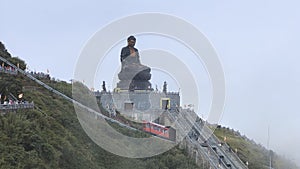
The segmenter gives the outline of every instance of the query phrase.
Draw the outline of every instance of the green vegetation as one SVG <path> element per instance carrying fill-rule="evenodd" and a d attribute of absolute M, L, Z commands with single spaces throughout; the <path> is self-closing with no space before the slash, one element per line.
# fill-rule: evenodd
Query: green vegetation
<path fill-rule="evenodd" d="M 226 138 L 226 143 L 231 147 L 233 151 L 237 150 L 237 154 L 243 162 L 249 161 L 249 168 L 252 169 L 258 169 L 269 168 L 269 158 L 271 154 L 272 160 L 272 164 L 273 168 L 284 169 L 294 169 L 298 168 L 297 166 L 290 161 L 276 154 L 272 151 L 270 151 L 265 148 L 261 145 L 256 144 L 254 141 L 250 140 L 244 136 L 241 136 L 239 132 L 232 130 L 228 128 L 220 127 L 222 128 L 217 128 L 214 133 L 219 139 L 223 141 L 225 136 Z"/>
<path fill-rule="evenodd" d="M 154 157 L 142 159 L 131 159 L 118 156 L 104 150 L 93 142 L 86 134 L 81 127 L 74 110 L 73 104 L 39 86 L 27 78 L 19 74 L 15 76 L 0 73 L 0 85 L 2 92 L 7 92 L 16 95 L 23 93 L 24 100 L 34 101 L 35 105 L 35 109 L 27 110 L 10 111 L 5 113 L 1 112 L 0 119 L 0 169 L 51 169 L 55 168 L 60 169 L 78 169 L 138 169 L 192 169 L 197 168 L 193 160 L 189 158 L 186 152 L 176 147 L 163 154 Z M 71 97 L 72 86 L 69 83 L 44 79 L 47 84 Z M 117 125 L 111 124 L 117 129 L 131 136 L 139 137 L 144 135 L 144 133 L 129 131 Z M 9 55 L 1 42 L 0 47 L 1 55 L 9 59 L 12 57 Z"/>
<path fill-rule="evenodd" d="M 37 86 L 36 90 L 24 91 L 24 96 L 27 100 L 34 101 L 36 108 L 33 110 L 21 110 L 14 112 L 9 112 L 0 117 L 0 168 L 6 169 L 13 168 L 73 168 L 80 168 L 78 169 L 89 168 L 95 169 L 102 168 L 142 168 L 183 168 L 197 168 L 192 160 L 188 158 L 184 150 L 174 148 L 168 152 L 155 157 L 143 159 L 130 159 L 117 156 L 103 150 L 93 142 L 89 138 L 82 129 L 77 119 L 72 103 L 69 102 Z M 70 85 L 63 82 L 52 82 L 54 86 L 63 86 L 70 89 Z M 137 135 L 115 125 L 113 125 L 129 135 Z"/>

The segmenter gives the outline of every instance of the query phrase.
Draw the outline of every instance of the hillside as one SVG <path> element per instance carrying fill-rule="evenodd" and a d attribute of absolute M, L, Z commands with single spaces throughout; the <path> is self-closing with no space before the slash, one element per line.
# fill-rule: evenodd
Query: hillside
<path fill-rule="evenodd" d="M 269 167 L 269 161 L 271 155 L 272 163 L 272 167 L 278 169 L 293 169 L 300 168 L 291 162 L 291 161 L 280 156 L 271 150 L 270 151 L 261 145 L 260 145 L 249 139 L 245 136 L 243 136 L 238 132 L 228 128 L 222 127 L 218 127 L 215 131 L 214 133 L 218 138 L 224 142 L 224 137 L 226 137 L 226 143 L 231 147 L 233 151 L 237 150 L 237 153 L 241 160 L 245 162 L 248 161 L 249 165 L 249 168 L 254 169 L 261 169 L 265 168 L 268 169 Z"/>
<path fill-rule="evenodd" d="M 131 159 L 118 156 L 110 153 L 104 150 L 93 142 L 85 133 L 79 123 L 72 103 L 50 92 L 22 75 L 13 75 L 5 74 L 0 72 L 0 93 L 2 96 L 11 94 L 15 96 L 22 94 L 24 100 L 33 101 L 35 105 L 34 109 L 25 109 L 16 111 L 2 112 L 0 116 L 0 169 L 16 169 L 20 168 L 31 169 L 35 168 L 40 169 L 50 169 L 55 168 L 60 169 L 87 169 L 129 169 L 133 168 L 138 169 L 190 169 L 201 168 L 196 165 L 193 159 L 189 158 L 188 154 L 185 149 L 175 147 L 167 152 L 160 155 L 149 158 L 141 159 Z M 268 162 L 268 150 L 230 129 L 220 127 L 215 132 L 216 136 L 222 140 L 226 136 L 226 141 L 233 149 L 237 149 L 237 153 L 243 161 L 249 161 L 249 168 L 258 169 L 267 168 Z M 72 96 L 72 85 L 63 81 L 54 80 L 44 76 L 39 78 L 47 84 L 70 97 Z M 18 58 L 12 57 L 7 51 L 2 43 L 0 43 L 0 55 L 4 57 L 24 70 L 26 67 L 26 63 Z M 281 169 L 296 168 L 292 163 L 272 152 L 274 166 Z M 112 125 L 119 131 L 132 136 L 144 135 L 138 132 L 129 131 L 117 125 Z M 1 102 L 5 98 L 1 97 Z"/>
<path fill-rule="evenodd" d="M 176 148 L 173 149 L 163 155 L 147 159 L 129 159 L 116 156 L 102 149 L 92 142 L 82 129 L 78 121 L 72 104 L 42 89 L 38 89 L 31 91 L 25 91 L 26 99 L 33 100 L 36 106 L 35 110 L 25 110 L 14 112 L 10 112 L 0 117 L 0 128 L 1 132 L 0 139 L 0 152 L 1 156 L 0 165 L 2 169 L 17 168 L 81 168 L 132 168 L 197 168 L 190 159 L 187 158 L 183 150 Z M 62 84 L 53 84 L 57 86 Z M 176 165 L 176 167 L 171 166 Z"/>
<path fill-rule="evenodd" d="M 32 81 L 19 74 L 16 76 L 0 73 L 0 91 L 3 95 L 10 93 L 16 96 L 21 93 L 24 95 L 23 100 L 34 101 L 35 109 L 27 110 L 10 111 L 0 116 L 0 169 L 5 169 L 22 168 L 31 169 L 35 168 L 40 169 L 44 168 L 53 169 L 51 168 L 90 169 L 129 169 L 134 168 L 139 169 L 158 168 L 163 169 L 172 168 L 184 169 L 189 168 L 191 169 L 198 168 L 192 159 L 188 158 L 187 153 L 183 150 L 176 147 L 165 153 L 151 158 L 139 159 L 130 159 L 114 155 L 104 150 L 93 142 L 86 134 L 81 127 L 76 116 L 74 109 L 73 104 L 39 86 Z M 44 82 L 71 97 L 71 84 L 48 79 L 44 79 Z M 4 46 L 0 46 L 1 50 L 0 54 L 7 59 L 16 61 L 13 63 L 22 63 L 24 70 L 26 66 L 24 62 L 17 58 L 12 58 L 10 54 L 6 51 Z"/>

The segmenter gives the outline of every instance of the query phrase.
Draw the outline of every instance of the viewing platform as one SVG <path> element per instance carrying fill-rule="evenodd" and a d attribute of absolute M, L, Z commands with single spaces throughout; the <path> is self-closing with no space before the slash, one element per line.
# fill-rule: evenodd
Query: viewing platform
<path fill-rule="evenodd" d="M 17 73 L 18 73 L 16 69 L 14 69 L 11 67 L 4 67 L 0 66 L 0 73 L 4 73 L 13 75 L 17 75 Z"/>
<path fill-rule="evenodd" d="M 21 103 L 16 102 L 12 103 L 7 103 L 5 102 L 4 104 L 0 104 L 0 111 L 16 110 L 21 109 L 33 109 L 34 107 L 34 103 L 32 102 L 28 102 L 24 101 L 26 102 L 19 102 Z"/>

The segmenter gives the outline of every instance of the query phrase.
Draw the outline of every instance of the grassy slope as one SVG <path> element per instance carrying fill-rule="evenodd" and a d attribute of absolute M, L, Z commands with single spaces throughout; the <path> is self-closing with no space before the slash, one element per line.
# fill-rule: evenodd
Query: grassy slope
<path fill-rule="evenodd" d="M 259 169 L 268 168 L 269 162 L 269 157 L 270 151 L 269 151 L 262 146 L 257 144 L 253 141 L 252 141 L 245 137 L 242 137 L 239 133 L 234 131 L 227 128 L 221 127 L 223 128 L 217 128 L 214 133 L 220 140 L 224 140 L 224 136 L 226 136 L 226 142 L 231 146 L 233 150 L 237 149 L 237 153 L 239 157 L 240 157 L 243 162 L 248 161 L 249 163 L 249 168 L 254 169 Z M 298 167 L 288 160 L 283 158 L 284 157 L 279 156 L 273 152 L 271 152 L 272 156 L 272 164 L 274 168 L 283 169 L 295 169 Z"/>
<path fill-rule="evenodd" d="M 180 168 L 184 169 L 189 168 L 197 168 L 191 159 L 189 159 L 184 151 L 177 148 L 174 148 L 168 152 L 161 155 L 145 159 L 130 159 L 117 156 L 105 151 L 92 142 L 82 129 L 78 121 L 72 104 L 56 95 L 49 92 L 30 81 L 25 78 L 18 77 L 26 87 L 31 86 L 28 90 L 24 91 L 25 99 L 34 101 L 36 108 L 33 110 L 21 110 L 16 112 L 12 112 L 0 117 L 0 168 L 6 169 L 13 168 L 73 168 L 84 168 L 99 169 L 103 168 L 118 169 L 122 168 L 126 169 L 133 168 L 141 169 L 152 168 Z M 69 95 L 71 94 L 71 85 L 63 82 L 48 81 L 50 85 Z"/>

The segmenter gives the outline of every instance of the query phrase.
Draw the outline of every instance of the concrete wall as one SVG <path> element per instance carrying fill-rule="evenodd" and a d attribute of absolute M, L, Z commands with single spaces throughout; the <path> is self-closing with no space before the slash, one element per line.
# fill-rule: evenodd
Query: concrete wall
<path fill-rule="evenodd" d="M 144 92 L 101 92 L 95 93 L 95 94 L 98 100 L 99 99 L 103 106 L 109 105 L 113 104 L 116 108 L 122 110 L 124 107 L 124 103 L 127 102 L 133 102 L 134 104 L 134 108 L 138 110 L 159 109 L 161 109 L 161 100 L 166 98 L 170 100 L 170 109 L 175 109 L 175 108 L 180 106 L 180 98 L 179 93 L 171 92 L 166 93 L 158 92 L 152 92 L 146 91 Z"/>
<path fill-rule="evenodd" d="M 169 100 L 169 109 L 174 110 L 180 106 L 180 98 L 179 93 L 173 92 L 166 92 L 168 93 L 149 91 L 135 91 L 133 92 L 124 91 L 120 92 L 94 92 L 98 100 L 102 104 L 104 108 L 114 108 L 120 112 L 124 112 L 130 114 L 128 115 L 137 118 L 147 120 L 153 120 L 157 118 L 162 112 L 162 100 Z M 133 103 L 133 110 L 129 112 L 125 108 L 125 103 Z"/>

